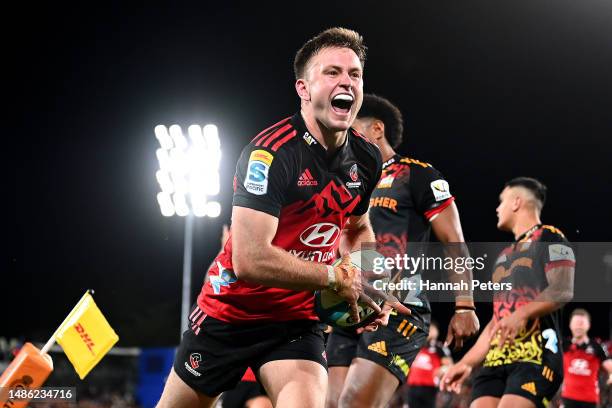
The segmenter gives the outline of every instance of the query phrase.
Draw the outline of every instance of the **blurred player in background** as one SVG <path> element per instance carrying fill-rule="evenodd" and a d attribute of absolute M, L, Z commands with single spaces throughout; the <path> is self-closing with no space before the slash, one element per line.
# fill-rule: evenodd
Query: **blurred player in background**
<path fill-rule="evenodd" d="M 575 309 L 571 314 L 569 326 L 572 334 L 571 340 L 564 343 L 563 361 L 564 365 L 564 375 L 562 389 L 563 404 L 565 408 L 596 408 L 600 401 L 599 378 L 600 369 L 602 365 L 608 376 L 608 386 L 612 381 L 612 360 L 608 356 L 606 351 L 601 344 L 588 337 L 591 321 L 590 314 L 584 309 Z"/>
<path fill-rule="evenodd" d="M 362 103 L 365 48 L 360 34 L 348 29 L 334 28 L 323 32 L 304 44 L 295 57 L 295 88 L 301 101 L 301 111 L 263 130 L 244 149 L 236 165 L 231 232 L 223 250 L 216 258 L 190 317 L 190 329 L 185 331 L 158 407 L 212 406 L 220 393 L 234 387 L 250 366 L 275 406 L 320 407 L 324 405 L 327 383 L 324 337 L 314 311 L 314 290 L 329 288 L 350 303 L 353 320 L 359 321 L 357 301 L 363 301 L 379 312 L 380 308 L 364 292 L 359 271 L 352 266 L 348 255 L 335 267 L 331 266 L 340 241 L 348 249 L 359 249 L 362 241 L 373 242 L 374 236 L 367 214 L 369 198 L 380 176 L 381 158 L 378 148 L 350 128 Z M 374 330 L 378 324 L 385 324 L 390 308 L 386 305 L 386 310 L 368 330 Z M 410 312 L 400 304 L 396 304 L 401 311 Z"/>
<path fill-rule="evenodd" d="M 429 241 L 431 229 L 442 243 L 464 241 L 457 208 L 443 175 L 427 163 L 399 155 L 395 151 L 402 141 L 403 122 L 400 110 L 387 100 L 375 95 L 365 95 L 363 104 L 353 127 L 378 146 L 383 156 L 382 174 L 370 201 L 370 216 L 376 237 L 377 250 L 387 257 L 406 254 L 409 243 L 421 243 Z M 330 387 L 326 403 L 328 407 L 381 407 L 386 405 L 399 385 L 405 383 L 410 365 L 419 351 L 426 342 L 430 317 L 430 306 L 423 292 L 413 298 L 407 291 L 399 295 L 405 304 L 411 308 L 411 316 L 391 315 L 388 326 L 375 331 L 357 335 L 341 329 L 334 329 L 329 338 L 327 348 L 330 370 Z M 464 339 L 477 334 L 479 327 L 473 301 L 467 297 L 456 301 L 456 312 L 449 325 L 447 340 L 460 347 Z M 396 271 L 396 280 L 415 278 L 408 271 Z"/>
<path fill-rule="evenodd" d="M 559 320 L 560 308 L 573 297 L 573 285 L 575 260 L 572 248 L 559 229 L 541 224 L 540 217 L 546 198 L 546 187 L 534 178 L 520 177 L 507 182 L 499 198 L 500 203 L 496 210 L 498 218 L 497 228 L 514 234 L 515 242 L 501 252 L 496 260 L 492 281 L 512 283 L 512 289 L 494 294 L 493 317 L 484 329 L 476 343 L 457 364 L 450 368 L 442 379 L 441 386 L 443 390 L 459 392 L 462 383 L 478 365 L 483 364 L 473 380 L 472 408 L 505 407 L 521 408 L 534 407 L 545 407 L 558 390 L 563 376 L 563 364 Z"/>
<path fill-rule="evenodd" d="M 438 390 L 440 378 L 452 363 L 452 358 L 449 349 L 442 343 L 438 341 L 439 331 L 438 325 L 433 320 L 430 324 L 429 333 L 427 340 L 427 344 L 420 350 L 410 368 L 407 384 L 408 384 L 406 400 L 410 407 L 434 408 L 436 404 L 436 398 Z"/>

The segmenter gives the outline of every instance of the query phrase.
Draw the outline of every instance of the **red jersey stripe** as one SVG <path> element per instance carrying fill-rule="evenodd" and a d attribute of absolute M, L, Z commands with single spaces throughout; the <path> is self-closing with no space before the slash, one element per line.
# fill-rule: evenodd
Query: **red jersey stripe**
<path fill-rule="evenodd" d="M 563 266 L 570 267 L 575 267 L 575 261 L 567 260 L 560 260 L 558 261 L 553 261 L 546 264 L 544 269 L 546 274 L 549 270 L 559 267 L 565 267 Z"/>
<path fill-rule="evenodd" d="M 260 139 L 257 143 L 256 145 L 258 146 L 262 145 L 264 147 L 268 147 L 272 141 L 273 141 L 281 136 L 285 133 L 290 129 L 292 128 L 292 124 L 288 123 L 270 135 Z M 265 138 L 265 143 L 264 141 Z"/>
<path fill-rule="evenodd" d="M 296 136 L 297 132 L 295 129 L 294 130 L 282 139 L 275 143 L 272 147 L 272 151 L 276 151 L 284 144 L 291 139 Z"/>
<path fill-rule="evenodd" d="M 455 198 L 451 197 L 448 199 L 443 203 L 439 206 L 430 210 L 429 210 L 424 213 L 425 217 L 429 220 L 435 215 L 438 214 L 451 205 Z"/>
<path fill-rule="evenodd" d="M 264 137 L 270 131 L 271 131 L 275 128 L 283 124 L 290 119 L 291 119 L 291 116 L 290 116 L 269 127 L 265 129 L 255 136 L 252 140 L 252 142 L 255 142 L 256 139 L 263 135 Z"/>
<path fill-rule="evenodd" d="M 371 144 L 373 144 L 373 143 L 369 141 L 366 137 L 360 134 L 360 133 L 353 129 L 351 129 L 353 134 L 356 136 L 361 138 Z"/>

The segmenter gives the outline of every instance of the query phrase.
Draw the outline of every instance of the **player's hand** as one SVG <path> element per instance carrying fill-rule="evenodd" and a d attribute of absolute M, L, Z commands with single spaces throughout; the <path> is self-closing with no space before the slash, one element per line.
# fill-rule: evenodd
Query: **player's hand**
<path fill-rule="evenodd" d="M 492 340 L 497 334 L 499 337 L 498 348 L 503 348 L 506 343 L 512 343 L 519 332 L 525 328 L 527 323 L 527 317 L 522 314 L 520 309 L 499 320 L 492 328 L 490 334 Z"/>
<path fill-rule="evenodd" d="M 351 317 L 353 321 L 358 323 L 360 320 L 358 302 L 364 302 L 378 313 L 382 312 L 380 308 L 369 296 L 364 293 L 361 279 L 360 270 L 352 265 L 351 261 L 350 254 L 345 254 L 338 265 L 334 267 L 334 271 L 336 279 L 336 286 L 335 290 L 337 294 L 349 303 Z"/>
<path fill-rule="evenodd" d="M 383 293 L 383 294 L 387 299 L 384 304 L 382 310 L 378 315 L 374 321 L 367 325 L 356 330 L 357 334 L 360 334 L 366 331 L 371 332 L 375 331 L 381 326 L 387 326 L 389 321 L 389 317 L 394 309 L 399 313 L 406 315 L 411 315 L 411 310 L 405 306 L 394 297 Z"/>
<path fill-rule="evenodd" d="M 472 367 L 469 365 L 460 361 L 456 364 L 451 366 L 442 377 L 439 387 L 441 391 L 445 391 L 454 392 L 458 394 L 460 393 L 463 382 L 468 378 L 472 371 Z"/>
<path fill-rule="evenodd" d="M 479 332 L 480 326 L 478 318 L 475 312 L 472 311 L 464 313 L 455 313 L 451 319 L 448 326 L 447 335 L 444 343 L 447 348 L 452 344 L 455 351 L 461 349 L 463 346 L 464 341 L 474 336 Z"/>
<path fill-rule="evenodd" d="M 391 313 L 393 309 L 392 305 L 386 302 L 385 303 L 381 311 L 373 322 L 363 327 L 361 327 L 356 330 L 357 334 L 360 334 L 364 332 L 372 332 L 377 330 L 381 326 L 387 326 L 389 319 Z"/>

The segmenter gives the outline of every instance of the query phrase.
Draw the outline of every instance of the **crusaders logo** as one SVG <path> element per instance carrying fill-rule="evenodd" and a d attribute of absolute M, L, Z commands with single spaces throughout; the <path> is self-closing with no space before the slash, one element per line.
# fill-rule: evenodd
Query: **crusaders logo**
<path fill-rule="evenodd" d="M 357 163 L 353 164 L 349 171 L 349 175 L 351 179 L 353 182 L 357 182 L 358 178 L 358 174 Z"/>
<path fill-rule="evenodd" d="M 189 358 L 191 367 L 194 369 L 196 369 L 199 367 L 199 363 L 202 359 L 201 355 L 198 353 L 192 353 Z"/>

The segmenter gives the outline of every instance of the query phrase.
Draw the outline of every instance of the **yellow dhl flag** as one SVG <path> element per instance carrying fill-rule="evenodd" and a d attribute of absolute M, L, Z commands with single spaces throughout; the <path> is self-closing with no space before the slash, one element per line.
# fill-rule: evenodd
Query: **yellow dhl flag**
<path fill-rule="evenodd" d="M 78 303 L 55 333 L 54 337 L 61 346 L 81 379 L 87 375 L 119 339 L 117 335 L 99 309 L 88 291 Z"/>

